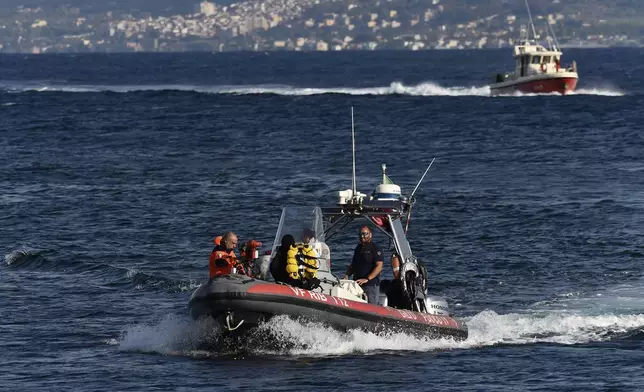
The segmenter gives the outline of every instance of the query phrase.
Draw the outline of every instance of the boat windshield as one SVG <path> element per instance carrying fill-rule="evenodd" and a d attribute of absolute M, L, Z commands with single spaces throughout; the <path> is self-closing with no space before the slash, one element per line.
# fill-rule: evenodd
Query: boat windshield
<path fill-rule="evenodd" d="M 277 247 L 281 244 L 283 236 L 289 234 L 293 236 L 296 242 L 305 242 L 312 245 L 318 251 L 321 258 L 319 260 L 319 270 L 329 270 L 328 263 L 324 261 L 328 258 L 328 247 L 325 243 L 325 239 L 323 221 L 323 215 L 320 207 L 314 206 L 296 206 L 294 207 L 284 207 L 282 213 L 272 248 L 272 254 L 276 253 Z"/>

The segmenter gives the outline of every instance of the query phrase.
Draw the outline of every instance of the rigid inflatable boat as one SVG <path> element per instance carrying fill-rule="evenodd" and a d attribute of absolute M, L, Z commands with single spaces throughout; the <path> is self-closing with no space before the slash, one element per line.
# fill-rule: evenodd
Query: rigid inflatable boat
<path fill-rule="evenodd" d="M 415 194 L 433 162 L 427 168 L 409 197 L 402 195 L 400 187 L 392 182 L 386 173 L 386 166 L 382 165 L 382 181 L 369 196 L 356 190 L 355 148 L 353 148 L 353 165 L 352 188 L 338 192 L 337 204 L 330 207 L 288 207 L 283 209 L 271 251 L 260 258 L 255 248 L 258 242 L 249 240 L 252 250 L 245 249 L 245 259 L 238 269 L 222 260 L 212 260 L 214 264 L 222 262 L 223 269 L 214 266 L 209 280 L 195 290 L 189 302 L 189 310 L 192 318 L 213 317 L 229 331 L 244 332 L 275 316 L 284 315 L 293 318 L 320 322 L 341 330 L 358 329 L 376 332 L 403 332 L 429 338 L 452 338 L 458 340 L 467 339 L 468 331 L 465 323 L 452 316 L 446 299 L 428 294 L 426 269 L 413 253 L 406 236 Z M 368 304 L 365 292 L 356 281 L 338 278 L 331 270 L 331 248 L 327 244 L 335 235 L 354 221 L 360 221 L 389 238 L 389 247 L 384 249 L 396 255 L 400 265 L 394 279 L 380 282 L 380 294 L 376 304 Z M 278 266 L 278 254 L 284 255 L 285 251 L 280 249 L 286 237 L 300 239 L 301 243 L 289 245 L 288 258 L 284 262 L 290 278 L 285 282 L 275 282 L 269 271 L 278 276 L 284 266 Z M 390 269 L 386 261 L 382 271 Z M 350 264 L 350 259 L 343 263 L 342 268 Z"/>
<path fill-rule="evenodd" d="M 431 338 L 447 337 L 457 339 L 467 339 L 468 331 L 465 323 L 452 315 L 447 302 L 444 298 L 428 295 L 425 268 L 412 252 L 406 237 L 403 222 L 408 221 L 414 199 L 401 196 L 399 186 L 390 183 L 383 164 L 383 181 L 369 198 L 364 194 L 348 190 L 339 192 L 338 205 L 331 207 L 287 207 L 282 210 L 281 218 L 270 255 L 254 258 L 255 263 L 244 268 L 251 276 L 233 273 L 213 277 L 195 290 L 189 302 L 189 310 L 193 318 L 214 317 L 229 331 L 244 331 L 252 328 L 276 315 L 286 315 L 293 318 L 318 321 L 342 330 L 359 329 L 376 332 L 390 331 L 410 333 Z M 401 262 L 399 279 L 381 282 L 379 304 L 368 304 L 363 289 L 354 281 L 339 278 L 331 272 L 330 254 L 316 258 L 315 285 L 309 287 L 275 282 L 270 279 L 269 265 L 284 235 L 291 234 L 297 237 L 305 228 L 317 234 L 309 243 L 315 254 L 322 255 L 327 241 L 353 220 L 362 220 L 390 238 L 390 249 L 398 255 Z M 383 271 L 390 268 L 386 262 Z"/>
<path fill-rule="evenodd" d="M 319 321 L 341 330 L 358 329 L 374 332 L 403 332 L 431 338 L 452 337 L 458 339 L 466 339 L 467 329 L 464 323 L 443 312 L 447 305 L 442 299 L 429 297 L 430 303 L 441 312 L 419 312 L 380 305 L 368 304 L 365 300 L 349 299 L 345 296 L 331 295 L 282 284 L 278 284 L 238 275 L 228 275 L 213 279 L 196 290 L 190 302 L 190 310 L 192 317 L 196 319 L 205 315 L 215 317 L 231 332 L 239 328 L 244 330 L 256 327 L 260 323 L 275 315 L 287 315 L 294 318 Z"/>

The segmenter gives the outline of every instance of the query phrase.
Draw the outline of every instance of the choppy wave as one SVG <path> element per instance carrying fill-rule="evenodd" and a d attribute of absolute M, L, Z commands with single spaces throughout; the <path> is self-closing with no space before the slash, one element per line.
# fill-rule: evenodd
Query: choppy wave
<path fill-rule="evenodd" d="M 175 293 L 191 291 L 197 288 L 202 283 L 195 280 L 177 280 L 155 274 L 143 272 L 133 268 L 125 269 L 118 267 L 109 266 L 110 276 L 105 276 L 109 281 L 108 286 L 120 286 L 131 287 L 137 290 L 162 289 L 162 290 Z"/>
<path fill-rule="evenodd" d="M 135 268 L 120 267 L 107 264 L 89 262 L 71 257 L 64 258 L 52 257 L 48 258 L 44 256 L 45 251 L 23 246 L 12 251 L 4 256 L 5 263 L 12 268 L 27 269 L 39 271 L 63 271 L 67 274 L 74 275 L 83 275 L 83 279 L 91 279 L 109 287 L 124 288 L 131 288 L 137 290 L 162 290 L 167 292 L 176 293 L 192 291 L 202 283 L 194 279 L 190 280 L 175 279 L 155 273 L 141 271 Z"/>
<path fill-rule="evenodd" d="M 4 260 L 7 265 L 12 266 L 18 266 L 26 264 L 35 263 L 41 263 L 45 260 L 42 254 L 43 251 L 31 248 L 27 246 L 23 246 L 18 249 L 12 251 L 4 256 Z"/>
<path fill-rule="evenodd" d="M 306 96 L 328 94 L 363 96 L 401 95 L 416 96 L 490 96 L 489 86 L 457 86 L 447 87 L 431 82 L 426 82 L 414 85 L 406 85 L 400 82 L 392 82 L 389 86 L 373 87 L 299 87 L 284 85 L 274 85 L 204 86 L 173 84 L 159 85 L 68 85 L 46 84 L 13 84 L 1 86 L 7 91 L 16 92 L 36 91 L 41 92 L 59 92 L 82 93 L 103 92 L 126 93 L 136 92 L 167 91 L 193 92 L 209 94 L 252 95 L 269 94 L 287 96 Z M 617 89 L 587 88 L 580 89 L 572 94 L 576 95 L 621 96 L 625 94 Z M 518 93 L 511 96 L 531 96 L 539 94 L 524 94 Z"/>

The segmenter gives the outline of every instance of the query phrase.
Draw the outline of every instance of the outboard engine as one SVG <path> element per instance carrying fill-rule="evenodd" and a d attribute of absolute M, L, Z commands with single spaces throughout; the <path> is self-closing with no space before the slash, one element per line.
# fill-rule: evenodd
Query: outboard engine
<path fill-rule="evenodd" d="M 427 296 L 425 299 L 426 309 L 427 307 L 427 313 L 436 315 L 447 316 L 451 316 L 449 309 L 448 303 L 444 298 L 436 296 Z"/>

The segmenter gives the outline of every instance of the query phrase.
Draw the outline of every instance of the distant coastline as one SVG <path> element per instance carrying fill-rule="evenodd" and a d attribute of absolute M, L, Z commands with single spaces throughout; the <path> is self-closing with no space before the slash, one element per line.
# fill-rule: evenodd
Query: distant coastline
<path fill-rule="evenodd" d="M 443 0 L 418 1 L 411 3 L 405 0 L 358 2 L 354 0 L 257 0 L 221 5 L 206 1 L 193 3 L 194 13 L 159 16 L 149 12 L 130 13 L 120 10 L 95 12 L 90 6 L 84 8 L 64 6 L 52 9 L 19 7 L 13 10 L 0 11 L 0 53 L 169 52 L 303 51 L 402 50 L 483 49 L 512 47 L 526 26 L 524 4 L 467 6 Z M 621 7 L 609 14 L 599 0 L 587 0 L 582 4 L 563 4 L 533 0 L 535 7 L 533 14 L 537 34 L 546 37 L 549 30 L 555 31 L 561 48 L 616 47 L 643 47 L 644 41 L 641 35 L 644 19 L 637 16 L 638 8 Z"/>

